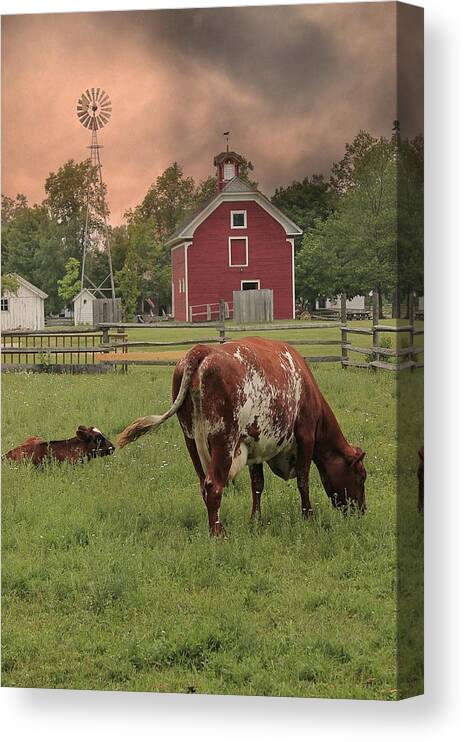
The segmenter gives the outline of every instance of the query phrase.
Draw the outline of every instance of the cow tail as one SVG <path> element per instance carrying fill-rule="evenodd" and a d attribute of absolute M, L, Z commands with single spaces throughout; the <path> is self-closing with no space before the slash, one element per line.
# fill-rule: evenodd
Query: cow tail
<path fill-rule="evenodd" d="M 168 419 L 178 412 L 182 406 L 186 397 L 193 376 L 201 362 L 212 350 L 205 346 L 200 345 L 195 347 L 189 352 L 185 358 L 185 365 L 181 384 L 176 398 L 169 410 L 161 415 L 150 415 L 139 418 L 134 421 L 121 432 L 117 439 L 117 446 L 121 448 L 132 442 L 141 436 L 159 427 Z"/>

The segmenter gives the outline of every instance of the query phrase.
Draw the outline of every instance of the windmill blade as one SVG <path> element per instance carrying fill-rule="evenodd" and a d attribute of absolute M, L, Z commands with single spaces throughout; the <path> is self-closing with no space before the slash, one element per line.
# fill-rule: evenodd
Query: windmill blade
<path fill-rule="evenodd" d="M 82 125 L 89 129 L 96 130 L 106 125 L 110 119 L 112 109 L 111 100 L 107 93 L 100 87 L 93 87 L 84 91 L 81 95 L 77 103 L 77 115 Z"/>

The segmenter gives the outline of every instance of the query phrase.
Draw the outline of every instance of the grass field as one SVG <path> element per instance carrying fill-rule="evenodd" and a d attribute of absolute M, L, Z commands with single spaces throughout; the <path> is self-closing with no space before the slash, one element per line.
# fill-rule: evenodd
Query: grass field
<path fill-rule="evenodd" d="M 211 693 L 395 699 L 401 695 L 396 667 L 397 606 L 396 537 L 396 476 L 401 476 L 403 491 L 402 528 L 408 539 L 405 561 L 422 565 L 422 520 L 416 511 L 416 456 L 421 425 L 421 371 L 405 374 L 397 387 L 395 373 L 374 373 L 331 365 L 316 366 L 315 375 L 350 441 L 366 449 L 368 514 L 346 518 L 333 511 L 312 466 L 311 493 L 316 515 L 313 522 L 302 522 L 296 482 L 284 483 L 267 472 L 262 524 L 249 525 L 251 501 L 247 471 L 243 473 L 223 498 L 222 517 L 229 537 L 215 540 L 208 536 L 206 512 L 176 418 L 171 420 L 158 432 L 109 457 L 80 466 L 51 465 L 41 470 L 3 462 L 3 620 L 2 683 L 9 686 L 53 687 Z M 154 370 L 131 368 L 128 373 L 99 376 L 55 376 L 47 374 L 11 374 L 3 376 L 3 451 L 33 434 L 51 438 L 69 437 L 80 423 L 99 426 L 112 440 L 135 416 L 164 411 L 170 400 L 171 369 L 161 367 Z M 421 614 L 415 578 L 405 588 L 412 622 L 418 626 L 418 639 L 408 643 L 411 691 L 421 689 Z M 405 414 L 401 448 L 396 443 L 396 409 Z"/>

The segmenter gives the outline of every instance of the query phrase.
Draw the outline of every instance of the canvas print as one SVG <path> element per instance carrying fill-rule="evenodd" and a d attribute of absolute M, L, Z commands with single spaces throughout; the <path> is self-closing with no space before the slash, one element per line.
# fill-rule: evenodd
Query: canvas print
<path fill-rule="evenodd" d="M 429 507 L 424 491 L 423 402 L 423 9 L 402 3 L 381 2 L 4 16 L 2 20 L 2 682 L 4 686 L 184 693 L 398 700 L 423 693 L 423 511 Z"/>

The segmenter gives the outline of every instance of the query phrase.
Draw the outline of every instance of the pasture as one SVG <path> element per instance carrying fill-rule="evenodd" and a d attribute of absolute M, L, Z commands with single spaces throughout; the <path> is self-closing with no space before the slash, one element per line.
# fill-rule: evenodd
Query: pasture
<path fill-rule="evenodd" d="M 421 690 L 422 607 L 418 595 L 422 564 L 423 521 L 416 511 L 416 458 L 422 421 L 422 372 L 404 373 L 399 385 L 397 373 L 370 372 L 327 364 L 314 367 L 315 377 L 337 416 L 347 439 L 367 450 L 367 515 L 346 517 L 332 509 L 313 465 L 311 473 L 311 498 L 315 513 L 313 522 L 302 522 L 296 481 L 282 482 L 267 470 L 261 523 L 250 525 L 251 496 L 247 471 L 225 493 L 221 511 L 227 539 L 209 538 L 206 511 L 176 417 L 157 431 L 109 457 L 78 466 L 52 464 L 42 470 L 2 463 L 3 622 L 2 685 L 198 693 L 395 699 L 403 695 L 396 667 L 397 601 L 397 525 L 409 538 L 401 558 L 417 567 L 403 588 L 412 622 L 418 627 L 407 646 L 411 691 Z M 3 452 L 33 433 L 49 439 L 72 436 L 78 424 L 98 426 L 112 440 L 136 416 L 164 411 L 169 406 L 172 368 L 140 368 L 102 376 L 62 376 L 22 373 L 3 376 Z M 398 411 L 402 412 L 402 444 L 397 444 Z M 402 481 L 402 508 L 396 502 L 397 477 Z"/>

